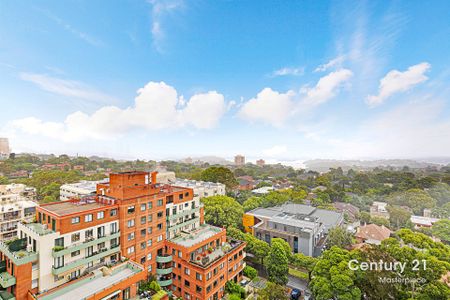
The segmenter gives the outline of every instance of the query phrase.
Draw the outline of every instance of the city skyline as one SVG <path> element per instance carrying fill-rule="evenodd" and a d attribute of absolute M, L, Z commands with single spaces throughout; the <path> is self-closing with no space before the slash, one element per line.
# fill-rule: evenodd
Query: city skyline
<path fill-rule="evenodd" d="M 317 3 L 287 2 L 281 6 L 278 1 L 262 3 L 230 1 L 153 1 L 131 2 L 122 5 L 101 1 L 94 3 L 81 1 L 60 3 L 46 1 L 40 2 L 0 3 L 0 33 L 2 40 L 0 55 L 0 136 L 9 137 L 11 148 L 17 152 L 96 155 L 118 158 L 165 159 L 213 155 L 230 159 L 239 152 L 251 160 L 262 158 L 268 162 L 300 160 L 316 158 L 356 159 L 393 158 L 416 158 L 445 156 L 450 152 L 449 87 L 450 76 L 447 38 L 450 27 L 446 14 L 450 5 L 444 1 L 438 1 L 429 6 L 402 1 L 389 4 L 362 2 L 325 2 Z"/>

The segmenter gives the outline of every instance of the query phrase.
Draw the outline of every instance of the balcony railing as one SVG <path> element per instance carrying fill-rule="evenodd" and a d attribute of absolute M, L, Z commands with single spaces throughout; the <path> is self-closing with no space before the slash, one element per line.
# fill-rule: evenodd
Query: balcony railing
<path fill-rule="evenodd" d="M 84 249 L 95 245 L 99 243 L 105 242 L 112 239 L 120 237 L 120 232 L 116 232 L 116 233 L 105 236 L 101 238 L 96 239 L 92 239 L 86 240 L 83 242 L 68 246 L 61 250 L 59 249 L 55 249 L 51 252 L 53 257 L 58 257 L 69 254 L 75 251 Z"/>

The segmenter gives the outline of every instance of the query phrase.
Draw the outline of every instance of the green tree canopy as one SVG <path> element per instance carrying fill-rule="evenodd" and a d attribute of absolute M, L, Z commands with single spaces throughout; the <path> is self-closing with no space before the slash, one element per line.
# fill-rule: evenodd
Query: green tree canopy
<path fill-rule="evenodd" d="M 288 281 L 288 270 L 289 272 L 288 263 L 288 257 L 286 254 L 286 249 L 283 244 L 281 239 L 275 238 L 272 241 L 271 247 L 267 259 L 267 269 L 269 277 L 269 281 L 282 285 L 286 285 Z"/>
<path fill-rule="evenodd" d="M 220 166 L 219 167 L 215 166 L 212 166 L 202 171 L 201 176 L 201 180 L 206 181 L 223 183 L 229 191 L 235 188 L 238 184 L 238 182 L 235 177 L 233 173 L 228 168 Z"/>
<path fill-rule="evenodd" d="M 240 226 L 242 222 L 242 218 L 244 211 L 242 206 L 234 199 L 230 197 L 226 196 L 219 195 L 217 196 L 213 196 L 202 198 L 201 200 L 204 205 L 205 215 L 205 219 L 206 223 L 218 226 L 228 227 L 232 226 L 236 227 Z"/>
<path fill-rule="evenodd" d="M 329 231 L 327 239 L 327 247 L 330 248 L 334 246 L 336 246 L 340 248 L 346 248 L 352 245 L 353 239 L 353 235 L 344 228 L 339 226 L 331 229 Z"/>

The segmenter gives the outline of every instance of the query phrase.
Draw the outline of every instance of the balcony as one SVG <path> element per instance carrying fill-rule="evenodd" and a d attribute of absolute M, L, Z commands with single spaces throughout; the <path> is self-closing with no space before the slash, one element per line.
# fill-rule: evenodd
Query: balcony
<path fill-rule="evenodd" d="M 10 274 L 6 272 L 2 272 L 1 274 L 0 272 L 0 284 L 3 288 L 7 288 L 12 286 L 16 284 L 16 278 Z"/>
<path fill-rule="evenodd" d="M 199 211 L 199 207 L 198 207 L 190 209 L 186 210 L 185 210 L 178 212 L 175 214 L 170 215 L 166 217 L 169 221 L 180 218 L 185 216 L 190 215 Z"/>
<path fill-rule="evenodd" d="M 172 273 L 172 267 L 168 267 L 170 268 L 157 268 L 156 270 L 156 274 L 159 275 L 167 275 Z"/>
<path fill-rule="evenodd" d="M 105 257 L 111 255 L 120 251 L 117 247 L 112 247 L 109 249 L 103 248 L 101 251 L 93 253 L 91 256 L 78 259 L 61 267 L 56 268 L 52 266 L 52 274 L 55 275 L 59 275 L 67 272 L 73 269 L 87 264 L 94 261 L 98 260 L 103 257 Z"/>
<path fill-rule="evenodd" d="M 169 279 L 158 279 L 157 282 L 161 287 L 166 287 L 172 284 L 172 278 L 167 278 Z"/>
<path fill-rule="evenodd" d="M 171 262 L 172 260 L 172 255 L 158 255 L 156 258 L 156 262 L 159 263 L 164 263 Z"/>
<path fill-rule="evenodd" d="M 120 237 L 120 232 L 116 232 L 116 233 L 105 236 L 101 238 L 95 239 L 89 239 L 81 243 L 76 243 L 78 244 L 68 246 L 61 250 L 55 249 L 55 247 L 52 251 L 52 256 L 54 257 L 58 257 L 69 254 L 75 251 L 84 249 L 88 247 L 93 246 L 99 243 L 105 242 L 112 239 Z"/>
<path fill-rule="evenodd" d="M 35 261 L 39 258 L 36 252 L 28 251 L 26 249 L 26 239 L 20 239 L 18 240 L 10 241 L 6 242 L 0 241 L 0 251 L 10 259 L 16 265 L 20 265 Z"/>
<path fill-rule="evenodd" d="M 228 239 L 228 241 L 222 245 L 206 251 L 199 249 L 191 254 L 192 260 L 191 258 L 191 262 L 201 267 L 205 268 L 214 262 L 223 257 L 227 254 L 233 251 L 243 244 L 243 242 L 238 240 Z"/>

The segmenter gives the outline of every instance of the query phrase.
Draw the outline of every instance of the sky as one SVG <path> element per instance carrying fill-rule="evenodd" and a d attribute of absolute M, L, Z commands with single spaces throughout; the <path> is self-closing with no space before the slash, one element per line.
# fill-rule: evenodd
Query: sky
<path fill-rule="evenodd" d="M 262 158 L 268 161 L 291 161 L 318 158 L 353 159 L 443 157 L 450 153 L 450 1 L 445 1 L 231 1 L 181 0 L 119 1 L 19 1 L 0 1 L 0 136 L 8 137 L 14 152 L 97 155 L 119 158 L 172 159 L 210 155 L 228 158 L 241 153 L 251 160 Z"/>

